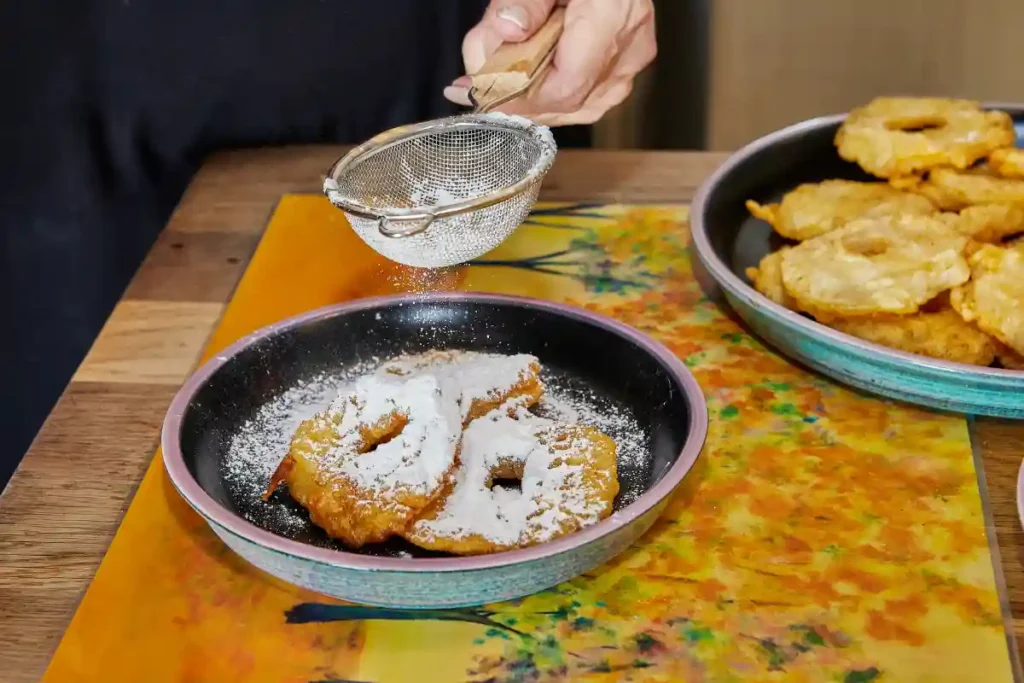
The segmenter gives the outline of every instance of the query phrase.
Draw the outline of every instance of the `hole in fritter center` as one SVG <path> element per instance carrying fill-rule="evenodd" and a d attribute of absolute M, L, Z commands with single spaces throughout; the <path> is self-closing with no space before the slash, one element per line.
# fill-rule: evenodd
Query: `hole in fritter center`
<path fill-rule="evenodd" d="M 920 117 L 893 118 L 886 121 L 885 127 L 889 130 L 907 132 L 918 132 L 940 128 L 946 126 L 947 122 L 943 117 L 937 116 L 918 116 Z"/>
<path fill-rule="evenodd" d="M 525 463 L 521 460 L 514 458 L 500 458 L 496 466 L 490 468 L 490 479 L 488 486 L 491 490 L 500 489 L 507 491 L 521 492 L 522 488 L 522 478 L 524 473 Z"/>
<path fill-rule="evenodd" d="M 364 444 L 359 452 L 364 454 L 373 452 L 381 446 L 388 443 L 400 435 L 408 423 L 408 419 L 404 415 L 396 414 L 389 419 L 379 424 L 361 428 Z"/>
<path fill-rule="evenodd" d="M 888 251 L 890 244 L 886 238 L 877 236 L 868 237 L 854 236 L 850 236 L 843 240 L 843 247 L 850 253 L 866 257 L 873 257 L 881 255 Z"/>
<path fill-rule="evenodd" d="M 522 480 L 518 478 L 496 478 L 491 481 L 491 489 L 501 489 L 512 492 L 522 492 Z"/>

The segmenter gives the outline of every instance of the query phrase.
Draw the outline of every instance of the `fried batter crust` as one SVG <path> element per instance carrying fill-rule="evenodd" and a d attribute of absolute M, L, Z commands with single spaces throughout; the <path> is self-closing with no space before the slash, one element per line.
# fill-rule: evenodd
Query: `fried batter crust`
<path fill-rule="evenodd" d="M 944 291 L 967 281 L 971 273 L 963 254 L 968 240 L 951 229 L 940 219 L 924 216 L 902 216 L 862 219 L 830 233 L 802 243 L 786 251 L 782 259 L 782 276 L 785 289 L 802 309 L 843 317 L 873 314 L 907 314 L 916 312 L 921 306 Z"/>
<path fill-rule="evenodd" d="M 931 313 L 923 312 L 902 316 L 871 316 L 860 318 L 839 318 L 829 323 L 832 328 L 858 338 L 894 349 L 944 360 L 982 366 L 990 365 L 996 357 L 996 341 L 969 323 L 951 309 Z"/>
<path fill-rule="evenodd" d="M 1005 178 L 1009 178 L 1024 179 L 1024 149 L 1016 148 L 1004 148 L 995 151 L 988 157 L 988 164 L 996 174 Z"/>
<path fill-rule="evenodd" d="M 860 108 L 852 111 L 838 130 L 835 141 L 839 154 L 843 159 L 857 163 L 867 172 L 881 178 L 911 175 L 942 166 L 965 169 L 998 149 L 1012 145 L 1015 137 L 1012 119 L 1005 111 L 984 111 L 977 102 L 942 98 L 881 97 Z"/>
<path fill-rule="evenodd" d="M 576 491 L 583 491 L 587 499 L 600 506 L 600 518 L 606 518 L 611 512 L 619 487 L 617 475 L 617 447 L 614 440 L 594 427 L 584 426 L 556 425 L 537 431 L 536 438 L 543 448 L 548 470 L 567 463 L 578 468 L 579 474 L 564 485 Z M 570 514 L 563 516 L 557 531 L 552 534 L 537 525 L 528 526 L 515 543 L 499 543 L 480 533 L 474 533 L 473 519 L 465 519 L 465 530 L 458 533 L 442 534 L 431 528 L 429 522 L 444 514 L 447 506 L 460 493 L 459 486 L 473 486 L 472 478 L 460 475 L 449 491 L 419 517 L 404 534 L 406 539 L 424 549 L 463 555 L 487 554 L 526 547 L 558 538 L 579 530 L 584 526 L 579 518 Z M 507 459 L 490 468 L 488 486 L 497 478 L 523 478 L 525 460 Z M 540 516 L 547 505 L 559 505 L 558 501 L 534 500 L 535 515 Z M 473 453 L 466 452 L 463 467 L 477 466 Z M 536 457 L 537 450 L 530 457 Z"/>
<path fill-rule="evenodd" d="M 969 257 L 971 272 L 971 281 L 956 288 L 951 292 L 951 305 L 966 321 L 974 323 L 983 331 L 993 336 L 1018 354 L 1024 354 L 1024 254 L 1021 250 L 991 245 L 983 245 Z"/>
<path fill-rule="evenodd" d="M 929 172 L 927 177 L 909 176 L 893 180 L 892 184 L 919 194 L 927 198 L 941 209 L 949 211 L 959 211 L 970 206 L 990 204 L 1005 204 L 1014 205 L 1024 204 L 1024 179 L 999 177 L 988 166 L 979 166 L 965 170 L 944 167 L 935 169 Z"/>
<path fill-rule="evenodd" d="M 928 199 L 920 195 L 902 191 L 882 182 L 861 182 L 845 180 L 827 180 L 819 183 L 803 184 L 785 195 L 779 203 L 763 205 L 748 199 L 746 206 L 752 215 L 767 222 L 782 236 L 795 241 L 804 241 L 832 231 L 860 218 L 893 215 L 930 215 L 938 210 Z"/>

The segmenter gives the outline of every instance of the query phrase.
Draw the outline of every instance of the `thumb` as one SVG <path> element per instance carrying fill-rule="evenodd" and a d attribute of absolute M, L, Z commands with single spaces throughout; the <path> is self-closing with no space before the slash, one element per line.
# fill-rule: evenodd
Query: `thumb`
<path fill-rule="evenodd" d="M 556 4 L 556 0 L 492 0 L 482 20 L 466 34 L 462 47 L 463 59 L 468 74 L 476 73 L 503 42 L 520 42 L 530 37 L 545 23 Z"/>

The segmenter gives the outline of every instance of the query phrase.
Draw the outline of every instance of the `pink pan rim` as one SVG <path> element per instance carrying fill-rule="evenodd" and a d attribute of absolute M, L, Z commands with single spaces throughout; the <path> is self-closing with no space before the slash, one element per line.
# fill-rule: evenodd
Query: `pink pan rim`
<path fill-rule="evenodd" d="M 664 345 L 636 329 L 607 316 L 573 306 L 520 296 L 467 293 L 436 293 L 424 295 L 398 295 L 366 298 L 313 310 L 278 322 L 249 334 L 216 354 L 187 380 L 173 400 L 164 422 L 161 437 L 164 467 L 177 491 L 206 520 L 241 538 L 269 550 L 341 569 L 418 573 L 478 571 L 544 560 L 577 550 L 634 523 L 671 495 L 691 470 L 703 448 L 708 430 L 707 406 L 701 388 L 685 364 Z M 489 555 L 445 558 L 402 558 L 369 556 L 313 546 L 276 535 L 251 523 L 227 508 L 208 494 L 194 477 L 186 464 L 181 448 L 180 432 L 185 414 L 193 397 L 218 369 L 249 346 L 297 327 L 323 319 L 383 307 L 420 305 L 437 302 L 472 303 L 525 307 L 571 318 L 622 336 L 659 362 L 683 390 L 688 411 L 689 428 L 677 459 L 654 485 L 629 505 L 590 527 L 556 540 L 528 548 Z"/>

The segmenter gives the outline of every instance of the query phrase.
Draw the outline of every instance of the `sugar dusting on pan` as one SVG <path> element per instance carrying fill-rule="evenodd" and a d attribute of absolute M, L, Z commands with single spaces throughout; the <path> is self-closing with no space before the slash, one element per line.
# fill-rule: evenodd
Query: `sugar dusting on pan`
<path fill-rule="evenodd" d="M 239 509 L 249 521 L 262 527 L 278 530 L 300 530 L 310 523 L 301 511 L 287 506 L 270 503 L 256 504 L 268 484 L 271 475 L 287 452 L 291 436 L 303 420 L 326 408 L 332 399 L 350 378 L 345 373 L 331 376 L 323 375 L 300 382 L 260 408 L 256 415 L 244 424 L 232 439 L 222 464 L 223 477 L 231 496 Z"/>
<path fill-rule="evenodd" d="M 222 462 L 223 479 L 236 510 L 252 523 L 279 534 L 324 545 L 332 543 L 312 526 L 304 510 L 288 498 L 287 494 L 276 494 L 268 503 L 260 500 L 272 473 L 287 452 L 291 436 L 301 422 L 324 408 L 346 386 L 362 375 L 372 371 L 387 359 L 374 359 L 336 374 L 319 376 L 299 383 L 263 406 L 233 437 Z M 542 375 L 547 390 L 545 397 L 535 411 L 544 417 L 596 427 L 613 438 L 618 445 L 618 463 L 620 487 L 616 510 L 632 502 L 646 489 L 652 466 L 649 435 L 629 410 L 595 391 L 579 379 L 546 367 Z M 400 549 L 386 553 L 406 552 Z"/>

